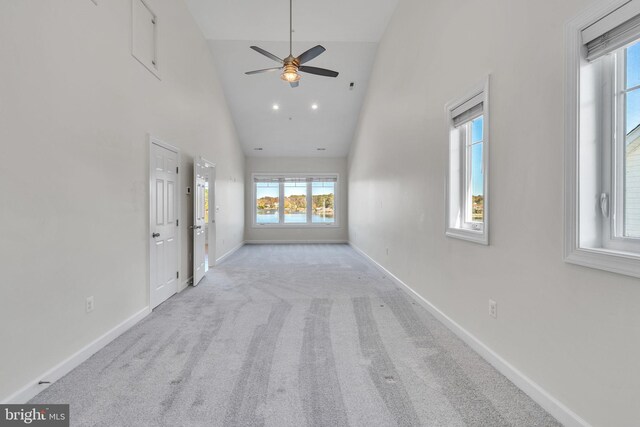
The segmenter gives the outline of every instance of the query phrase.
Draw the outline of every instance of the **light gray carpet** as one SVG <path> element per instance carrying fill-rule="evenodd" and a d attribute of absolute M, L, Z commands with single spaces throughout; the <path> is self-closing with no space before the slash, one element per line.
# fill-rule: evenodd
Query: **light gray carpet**
<path fill-rule="evenodd" d="M 554 426 L 560 424 L 450 332 L 365 259 L 347 245 L 266 245 L 246 246 L 210 272 L 198 287 L 185 290 L 158 307 L 151 315 L 31 401 L 35 403 L 71 403 L 71 425 L 132 426 L 396 426 Z"/>

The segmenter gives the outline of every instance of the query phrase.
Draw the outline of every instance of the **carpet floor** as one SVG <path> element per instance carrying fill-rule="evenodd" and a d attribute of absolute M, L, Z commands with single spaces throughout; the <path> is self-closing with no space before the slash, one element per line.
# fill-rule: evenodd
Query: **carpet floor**
<path fill-rule="evenodd" d="M 30 403 L 70 403 L 72 426 L 484 426 L 557 426 L 558 422 L 454 335 L 365 258 L 346 245 L 247 245 L 209 272 L 199 286 L 187 289 L 156 308 L 153 313 L 37 396 Z"/>

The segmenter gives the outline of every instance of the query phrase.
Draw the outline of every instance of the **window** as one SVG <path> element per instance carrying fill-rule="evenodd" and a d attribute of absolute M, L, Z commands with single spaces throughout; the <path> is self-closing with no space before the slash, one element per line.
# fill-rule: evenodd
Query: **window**
<path fill-rule="evenodd" d="M 284 185 L 285 198 L 284 209 L 284 223 L 307 223 L 307 183 L 305 179 L 301 180 L 291 180 L 294 182 L 285 182 Z"/>
<path fill-rule="evenodd" d="M 464 96 L 447 104 L 447 124 L 449 132 L 449 167 L 447 181 L 447 214 L 446 235 L 488 245 L 488 205 L 487 201 L 488 191 L 487 169 L 488 163 L 488 79 Z"/>
<path fill-rule="evenodd" d="M 275 224 L 279 223 L 279 208 L 280 204 L 279 191 L 280 184 L 277 182 L 256 182 L 256 223 L 267 224 Z"/>
<path fill-rule="evenodd" d="M 636 42 L 623 50 L 617 53 L 619 69 L 624 71 L 624 78 L 619 79 L 624 83 L 618 90 L 622 104 L 619 108 L 624 111 L 624 125 L 620 127 L 621 134 L 618 139 L 625 144 L 620 149 L 620 154 L 625 157 L 619 160 L 625 175 L 619 181 L 621 185 L 618 189 L 623 206 L 624 212 L 622 216 L 623 220 L 619 234 L 627 238 L 640 238 L 640 42 Z"/>
<path fill-rule="evenodd" d="M 569 62 L 567 78 L 567 125 L 565 177 L 565 259 L 569 262 L 640 277 L 640 0 L 613 3 L 590 11 L 568 24 L 567 46 Z"/>
<path fill-rule="evenodd" d="M 464 125 L 465 129 L 466 139 L 465 143 L 466 147 L 466 159 L 467 163 L 466 172 L 467 178 L 465 182 L 465 205 L 464 210 L 466 218 L 466 222 L 470 224 L 478 224 L 482 225 L 484 222 L 484 197 L 483 134 L 483 130 L 484 116 L 480 116 Z"/>
<path fill-rule="evenodd" d="M 291 227 L 304 226 L 337 226 L 336 215 L 336 197 L 337 175 L 306 176 L 302 175 L 254 175 L 255 210 L 254 221 L 254 226 L 287 226 Z M 279 200 L 285 201 L 282 205 Z"/>
<path fill-rule="evenodd" d="M 312 223 L 329 224 L 335 224 L 335 181 L 318 179 L 312 183 Z"/>

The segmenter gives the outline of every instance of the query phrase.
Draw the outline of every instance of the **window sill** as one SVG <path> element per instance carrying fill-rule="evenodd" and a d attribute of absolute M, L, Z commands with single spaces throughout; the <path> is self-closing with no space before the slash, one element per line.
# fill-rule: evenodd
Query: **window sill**
<path fill-rule="evenodd" d="M 578 248 L 565 255 L 565 262 L 592 268 L 640 278 L 640 254 L 613 250 L 601 248 Z"/>
<path fill-rule="evenodd" d="M 488 245 L 488 236 L 485 231 L 477 231 L 469 229 L 455 228 L 449 228 L 445 231 L 446 236 L 463 240 L 469 241 L 475 243 L 484 245 Z"/>
<path fill-rule="evenodd" d="M 333 224 L 329 225 L 323 224 L 253 224 L 251 228 L 258 229 L 263 229 L 267 228 L 272 229 L 297 229 L 318 228 L 338 228 L 341 226 L 338 224 Z"/>

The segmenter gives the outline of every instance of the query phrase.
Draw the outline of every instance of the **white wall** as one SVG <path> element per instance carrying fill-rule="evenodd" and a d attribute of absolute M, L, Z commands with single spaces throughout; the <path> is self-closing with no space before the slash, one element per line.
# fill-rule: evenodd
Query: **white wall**
<path fill-rule="evenodd" d="M 640 281 L 632 278 L 563 263 L 563 107 L 564 23 L 595 1 L 455 0 L 401 0 L 380 47 L 349 163 L 349 236 L 351 241 L 587 421 L 598 426 L 636 426 L 640 417 Z M 444 237 L 444 195 L 447 140 L 443 105 L 483 79 L 488 72 L 492 74 L 490 179 L 491 203 L 490 247 Z M 488 298 L 498 302 L 498 320 L 488 316 Z"/>
<path fill-rule="evenodd" d="M 90 0 L 45 1 L 40 0 L 0 1 L 0 177 L 0 270 L 2 274 L 2 293 L 0 297 L 0 401 L 148 305 L 148 132 L 182 149 L 182 280 L 190 276 L 189 241 L 186 227 L 191 221 L 191 200 L 184 195 L 192 173 L 193 156 L 200 154 L 217 163 L 217 203 L 219 207 L 217 253 L 221 255 L 243 241 L 244 159 L 218 80 L 211 53 L 182 0 L 146 0 L 159 16 L 159 52 L 162 81 L 158 80 L 130 55 L 130 0 L 100 0 L 98 7 Z M 95 296 L 95 311 L 85 314 L 85 297 Z"/>
<path fill-rule="evenodd" d="M 348 226 L 347 209 L 347 158 L 286 158 L 248 157 L 246 162 L 245 191 L 246 196 L 245 229 L 245 239 L 249 242 L 271 242 L 275 241 L 284 242 L 346 242 Z M 337 199 L 338 227 L 277 228 L 267 228 L 253 225 L 253 202 L 252 173 L 339 173 L 339 178 Z"/>

